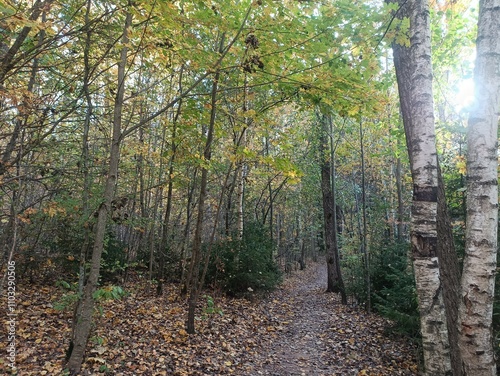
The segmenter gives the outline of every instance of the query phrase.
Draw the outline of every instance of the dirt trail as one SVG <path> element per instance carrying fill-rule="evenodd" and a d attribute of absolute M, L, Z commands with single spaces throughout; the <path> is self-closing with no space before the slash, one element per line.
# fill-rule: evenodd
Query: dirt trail
<path fill-rule="evenodd" d="M 399 338 L 389 338 L 384 335 L 384 328 L 387 322 L 375 315 L 369 315 L 361 309 L 341 305 L 339 297 L 334 294 L 326 294 L 326 266 L 319 264 L 313 264 L 306 271 L 298 272 L 290 279 L 286 281 L 282 289 L 273 294 L 267 302 L 263 303 L 264 309 L 273 325 L 268 328 L 271 333 L 268 345 L 261 349 L 254 357 L 252 363 L 248 364 L 245 375 L 291 376 L 378 375 L 417 375 L 414 356 L 416 350 Z"/>
<path fill-rule="evenodd" d="M 361 309 L 340 304 L 338 295 L 324 293 L 326 286 L 326 267 L 322 264 L 309 264 L 305 271 L 296 271 L 271 295 L 263 300 L 232 299 L 223 296 L 217 297 L 215 304 L 224 312 L 209 314 L 203 311 L 207 303 L 200 300 L 197 334 L 188 335 L 184 329 L 186 302 L 177 298 L 178 286 L 170 284 L 160 299 L 140 277 L 124 287 L 131 293 L 125 298 L 101 303 L 102 314 L 96 316 L 96 329 L 93 337 L 101 341 L 90 340 L 82 375 L 99 375 L 106 369 L 109 374 L 127 376 L 217 376 L 226 375 L 249 376 L 377 376 L 416 375 L 415 349 L 401 338 L 388 337 L 383 333 L 388 322 L 375 315 L 368 315 Z M 60 288 L 53 286 L 19 286 L 17 321 L 17 353 L 16 358 L 19 374 L 30 376 L 63 374 L 65 352 L 70 334 L 71 310 L 57 311 L 53 307 L 65 294 Z M 0 313 L 6 317 L 5 308 L 7 304 L 5 298 L 0 300 Z M 6 364 L 0 361 L 0 374 L 7 374 Z M 0 331 L 0 342 L 7 342 L 5 331 Z"/>

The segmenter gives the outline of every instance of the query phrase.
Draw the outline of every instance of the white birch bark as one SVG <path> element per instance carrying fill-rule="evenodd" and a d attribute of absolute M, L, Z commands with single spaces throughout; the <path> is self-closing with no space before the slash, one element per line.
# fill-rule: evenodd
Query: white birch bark
<path fill-rule="evenodd" d="M 500 109 L 500 0 L 480 0 L 479 14 L 476 63 L 474 76 L 475 84 L 475 103 L 469 115 L 468 130 L 467 175 L 467 216 L 465 257 L 461 285 L 461 304 L 459 310 L 459 339 L 464 375 L 477 376 L 496 375 L 496 368 L 492 343 L 492 319 L 497 249 L 498 209 L 498 125 Z"/>
<path fill-rule="evenodd" d="M 437 255 L 437 193 L 438 189 L 437 156 L 435 140 L 434 115 L 432 85 L 431 44 L 428 0 L 412 0 L 410 14 L 410 54 L 413 66 L 411 78 L 411 125 L 408 133 L 410 137 L 409 148 L 413 182 L 413 195 L 411 229 L 411 242 L 421 322 L 425 375 L 451 375 L 451 366 L 446 317 L 440 279 L 439 261 Z"/>

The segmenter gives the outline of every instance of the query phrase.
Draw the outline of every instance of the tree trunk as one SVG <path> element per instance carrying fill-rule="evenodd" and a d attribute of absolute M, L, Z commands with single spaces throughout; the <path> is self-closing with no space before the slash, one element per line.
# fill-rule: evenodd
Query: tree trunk
<path fill-rule="evenodd" d="M 469 115 L 467 139 L 468 143 L 467 160 L 467 209 L 466 240 L 464 266 L 461 283 L 461 304 L 459 310 L 459 340 L 464 375 L 471 376 L 496 375 L 496 368 L 492 343 L 492 320 L 497 250 L 498 208 L 498 161 L 497 157 L 498 143 L 498 127 L 500 104 L 500 0 L 480 0 L 479 7 L 478 34 L 476 47 L 477 55 L 474 74 L 475 86 L 475 103 Z"/>
<path fill-rule="evenodd" d="M 188 301 L 188 315 L 186 329 L 189 334 L 195 334 L 195 309 L 198 301 L 200 284 L 199 282 L 200 264 L 202 260 L 202 234 L 204 227 L 205 203 L 207 196 L 208 172 L 208 167 L 203 165 L 200 186 L 200 190 L 198 202 L 198 210 L 197 219 L 193 243 L 192 255 L 188 280 L 190 288 L 190 293 Z M 217 71 L 213 79 L 211 97 L 211 114 L 203 156 L 206 163 L 209 163 L 211 159 L 213 138 L 214 134 L 217 100 L 217 95 L 218 81 L 221 73 Z M 221 40 L 221 46 L 224 44 Z"/>
<path fill-rule="evenodd" d="M 335 202 L 335 195 L 332 189 L 331 174 L 331 164 L 328 155 L 328 124 L 326 116 L 324 115 L 320 118 L 321 123 L 320 152 L 321 174 L 321 185 L 324 220 L 324 239 L 326 251 L 327 273 L 327 292 L 341 293 L 342 304 L 347 304 L 347 298 L 341 273 L 337 237 Z"/>
<path fill-rule="evenodd" d="M 432 88 L 432 68 L 431 64 L 429 6 L 426 0 L 398 1 L 402 7 L 399 11 L 399 18 L 410 16 L 410 48 L 393 43 L 393 47 L 398 86 L 412 174 L 413 184 L 413 199 L 410 237 L 420 313 L 425 369 L 425 375 L 448 375 L 452 374 L 450 357 L 446 315 L 441 286 L 439 262 L 437 251 L 437 198 L 438 194 L 437 157 L 435 140 Z"/>
<path fill-rule="evenodd" d="M 396 164 L 395 175 L 397 191 L 397 208 L 398 206 L 397 213 L 397 233 L 396 237 L 397 241 L 401 243 L 403 241 L 404 225 L 404 216 L 403 193 L 403 186 L 401 172 L 401 158 L 398 156 Z M 398 143 L 399 145 L 399 140 Z"/>
<path fill-rule="evenodd" d="M 244 162 L 241 161 L 240 165 L 237 169 L 236 173 L 238 182 L 237 183 L 237 230 L 238 239 L 240 242 L 243 238 L 244 228 L 244 201 L 245 179 L 245 171 L 246 167 Z"/>
<path fill-rule="evenodd" d="M 84 356 L 86 346 L 91 330 L 94 307 L 94 301 L 93 294 L 97 288 L 100 271 L 100 265 L 104 242 L 107 220 L 114 194 L 118 176 L 121 136 L 122 114 L 125 86 L 125 71 L 127 63 L 128 44 L 129 40 L 128 35 L 128 31 L 132 22 L 132 16 L 127 12 L 122 39 L 123 47 L 121 51 L 120 60 L 118 66 L 118 87 L 114 107 L 112 139 L 110 149 L 110 158 L 108 174 L 105 185 L 105 189 L 103 199 L 97 211 L 97 222 L 90 269 L 87 282 L 86 282 L 81 299 L 77 317 L 73 324 L 74 326 L 74 338 L 72 338 L 68 352 L 68 361 L 67 365 L 71 373 L 75 374 L 80 371 Z"/>
<path fill-rule="evenodd" d="M 450 345 L 450 358 L 454 376 L 462 376 L 460 354 L 460 350 L 458 344 L 458 314 L 460 286 L 460 268 L 458 258 L 455 247 L 451 222 L 447 207 L 444 182 L 441 174 L 441 170 L 438 161 L 438 194 L 437 198 L 438 202 L 437 213 L 437 234 L 438 238 L 437 247 L 437 252 L 439 260 L 440 272 L 443 289 L 443 295 L 446 312 L 448 333 Z"/>
<path fill-rule="evenodd" d="M 238 187 L 237 194 L 237 200 L 238 204 L 237 213 L 237 223 L 238 239 L 240 242 L 243 238 L 244 230 L 244 203 L 245 181 L 248 167 L 244 160 L 244 157 L 242 157 L 237 170 Z M 247 139 L 246 132 L 252 120 L 246 116 L 244 118 L 244 125 L 239 138 L 238 138 L 236 147 L 246 147 Z M 248 81 L 247 74 L 245 71 L 243 94 L 243 112 L 245 113 L 249 110 L 248 99 Z"/>
<path fill-rule="evenodd" d="M 83 240 L 80 250 L 78 288 L 78 295 L 82 298 L 86 275 L 86 262 L 90 248 L 91 238 L 91 222 L 90 224 L 91 211 L 89 206 L 91 183 L 89 163 L 89 142 L 90 124 L 93 113 L 93 104 L 90 91 L 90 79 L 91 69 L 89 60 L 90 58 L 91 32 L 89 25 L 90 21 L 89 16 L 92 4 L 92 0 L 87 0 L 85 18 L 85 23 L 87 30 L 85 34 L 84 47 L 84 65 L 83 92 L 86 102 L 86 109 L 85 118 L 83 126 L 82 147 L 82 153 L 80 161 L 80 166 L 83 179 L 82 200 L 82 217 L 85 219 L 83 233 Z M 73 318 L 74 323 L 81 313 L 81 304 L 77 304 L 74 311 Z M 72 337 L 71 342 L 75 342 L 74 331 L 76 327 L 75 324 L 72 329 Z"/>
<path fill-rule="evenodd" d="M 367 226 L 366 193 L 365 159 L 364 144 L 364 134 L 362 121 L 361 119 L 359 125 L 360 147 L 361 169 L 361 190 L 362 198 L 361 196 L 362 214 L 362 225 L 361 242 L 362 256 L 364 261 L 364 265 L 366 289 L 367 298 L 366 299 L 366 308 L 369 314 L 371 311 L 371 287 L 370 264 L 370 254 L 367 239 Z"/>
<path fill-rule="evenodd" d="M 160 258 L 158 276 L 158 283 L 156 293 L 158 297 L 163 293 L 163 286 L 165 275 L 165 266 L 166 254 L 168 246 L 169 236 L 170 219 L 172 210 L 173 194 L 173 180 L 175 163 L 177 155 L 177 130 L 178 120 L 180 116 L 183 102 L 181 98 L 178 104 L 177 110 L 174 117 L 173 122 L 171 148 L 171 157 L 169 161 L 168 174 L 167 178 L 168 180 L 166 207 L 162 226 L 161 237 L 161 241 L 159 247 L 159 256 Z M 179 92 L 182 96 L 182 78 L 183 68 L 182 66 L 179 81 Z"/>

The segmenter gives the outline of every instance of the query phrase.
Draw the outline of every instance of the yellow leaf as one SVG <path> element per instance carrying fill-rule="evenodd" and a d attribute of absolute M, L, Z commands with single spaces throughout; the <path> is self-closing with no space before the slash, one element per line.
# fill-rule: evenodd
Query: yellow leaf
<path fill-rule="evenodd" d="M 54 371 L 56 367 L 49 362 L 47 360 L 44 365 L 44 369 L 50 372 L 54 372 Z"/>
<path fill-rule="evenodd" d="M 171 308 L 168 312 L 169 315 L 174 315 L 178 314 L 182 312 L 182 309 L 179 307 L 173 307 L 175 308 Z"/>
<path fill-rule="evenodd" d="M 102 358 L 98 357 L 89 357 L 88 360 L 89 361 L 96 363 L 100 363 L 102 364 L 106 363 L 106 360 Z"/>

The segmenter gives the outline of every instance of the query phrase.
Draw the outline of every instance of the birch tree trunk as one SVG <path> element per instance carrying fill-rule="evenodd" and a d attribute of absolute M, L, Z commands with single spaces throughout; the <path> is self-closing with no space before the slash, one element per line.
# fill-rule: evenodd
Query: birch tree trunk
<path fill-rule="evenodd" d="M 443 298 L 437 249 L 437 211 L 438 179 L 437 156 L 435 140 L 432 83 L 431 48 L 429 12 L 428 0 L 397 1 L 401 6 L 400 17 L 410 16 L 410 48 L 395 44 L 393 46 L 400 99 L 413 181 L 413 195 L 410 238 L 421 322 L 425 371 L 425 375 L 452 375 L 451 366 L 446 314 Z"/>
<path fill-rule="evenodd" d="M 500 109 L 500 0 L 481 0 L 479 6 L 478 34 L 476 43 L 477 55 L 474 75 L 475 85 L 475 103 L 469 115 L 468 127 L 467 176 L 467 216 L 465 256 L 461 284 L 461 304 L 459 310 L 459 342 L 462 358 L 463 375 L 471 376 L 496 375 L 496 368 L 492 343 L 492 320 L 497 248 L 498 214 L 498 125 Z"/>

